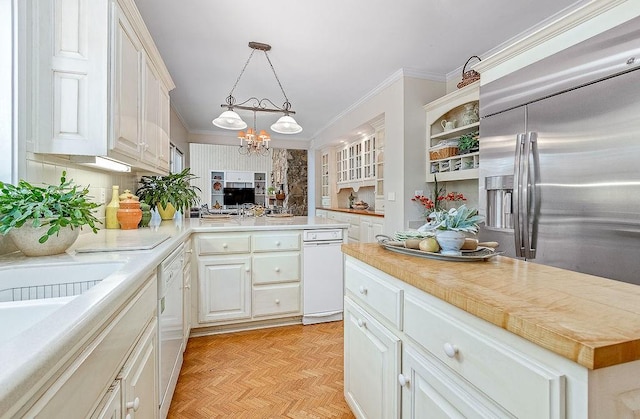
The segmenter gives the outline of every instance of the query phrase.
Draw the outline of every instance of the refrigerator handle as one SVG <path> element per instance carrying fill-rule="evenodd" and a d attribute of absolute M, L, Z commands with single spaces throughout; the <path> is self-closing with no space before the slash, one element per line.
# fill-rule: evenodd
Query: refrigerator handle
<path fill-rule="evenodd" d="M 514 230 L 515 252 L 515 257 L 524 257 L 524 248 L 522 242 L 521 215 L 522 215 L 521 208 L 521 190 L 520 186 L 522 157 L 525 140 L 525 134 L 518 134 L 516 137 L 515 158 L 514 169 L 514 184 L 512 198 L 515 205 L 514 214 Z"/>
<path fill-rule="evenodd" d="M 530 152 L 532 159 L 532 164 L 530 168 L 530 190 L 531 204 L 530 208 L 531 226 L 531 231 L 529 236 L 529 246 L 526 247 L 529 254 L 526 258 L 534 259 L 536 256 L 538 226 L 540 206 L 540 192 L 538 186 L 540 181 L 539 164 L 539 155 L 537 137 L 537 132 L 530 132 L 528 135 L 528 142 L 530 145 Z M 527 221 L 527 231 L 529 228 L 529 224 Z"/>
<path fill-rule="evenodd" d="M 521 210 L 521 230 L 522 240 L 523 256 L 526 258 L 530 258 L 530 237 L 529 233 L 530 219 L 529 205 L 530 181 L 530 157 L 531 153 L 530 146 L 530 133 L 527 133 L 524 137 L 524 143 L 522 156 L 521 177 L 522 177 L 521 188 L 520 206 Z"/>

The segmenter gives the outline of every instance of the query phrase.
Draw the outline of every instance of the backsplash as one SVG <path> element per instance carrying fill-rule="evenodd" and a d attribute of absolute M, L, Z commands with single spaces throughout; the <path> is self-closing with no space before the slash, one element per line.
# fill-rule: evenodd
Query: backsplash
<path fill-rule="evenodd" d="M 58 184 L 63 171 L 67 172 L 66 176 L 68 180 L 72 179 L 79 186 L 88 186 L 92 201 L 100 203 L 102 195 L 107 204 L 111 199 L 113 185 L 118 185 L 120 193 L 126 189 L 136 192 L 138 176 L 137 174 L 127 173 L 108 172 L 89 168 L 72 163 L 67 159 L 55 156 L 27 153 L 26 164 L 26 173 L 25 180 L 33 184 Z M 15 251 L 13 244 L 8 237 L 0 235 L 0 255 Z M 96 216 L 100 221 L 104 222 L 106 203 L 96 209 Z M 81 235 L 92 231 L 86 227 L 81 230 Z M 98 228 L 105 228 L 101 223 Z"/>
<path fill-rule="evenodd" d="M 340 208 L 349 208 L 349 197 L 351 193 L 356 197 L 354 201 L 362 201 L 368 204 L 370 210 L 375 210 L 375 189 L 372 185 L 371 187 L 360 187 L 357 193 L 350 188 L 341 189 L 338 194 L 337 198 L 337 202 L 333 206 Z"/>

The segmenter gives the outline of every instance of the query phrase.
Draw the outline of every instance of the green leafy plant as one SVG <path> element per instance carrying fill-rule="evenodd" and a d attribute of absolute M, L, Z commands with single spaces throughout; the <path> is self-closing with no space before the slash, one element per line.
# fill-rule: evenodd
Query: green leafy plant
<path fill-rule="evenodd" d="M 444 210 L 432 212 L 429 216 L 431 220 L 428 224 L 432 229 L 457 231 L 473 233 L 477 233 L 478 229 L 478 222 L 482 221 L 483 217 L 479 215 L 477 209 L 467 207 L 464 204 L 457 208 L 452 208 L 448 211 Z"/>
<path fill-rule="evenodd" d="M 153 209 L 160 205 L 165 209 L 169 202 L 174 206 L 177 211 L 183 211 L 200 202 L 198 192 L 202 192 L 199 187 L 190 184 L 190 180 L 198 178 L 190 172 L 190 168 L 185 168 L 183 171 L 165 176 L 141 176 L 140 185 L 135 194 L 140 198 L 140 202 L 145 202 Z"/>
<path fill-rule="evenodd" d="M 88 225 L 95 234 L 99 229 L 95 226 L 101 222 L 93 215 L 93 210 L 100 205 L 89 200 L 89 191 L 87 187 L 82 188 L 73 184 L 72 180 L 67 181 L 65 172 L 63 170 L 59 185 L 50 185 L 43 187 L 35 186 L 21 179 L 16 185 L 0 182 L 0 233 L 4 235 L 13 229 L 22 227 L 26 222 L 31 221 L 34 228 L 49 226 L 45 234 L 39 238 L 39 243 L 45 243 L 50 236 L 57 235 L 61 228 L 70 227 L 71 229 Z"/>
<path fill-rule="evenodd" d="M 458 142 L 458 147 L 460 152 L 465 152 L 469 150 L 473 150 L 479 148 L 479 142 L 478 138 L 479 132 L 475 131 L 476 132 L 466 133 L 459 137 Z"/>

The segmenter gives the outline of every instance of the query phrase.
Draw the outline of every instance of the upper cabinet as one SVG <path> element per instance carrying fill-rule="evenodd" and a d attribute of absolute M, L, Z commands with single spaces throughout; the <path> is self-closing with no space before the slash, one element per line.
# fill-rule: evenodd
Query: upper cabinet
<path fill-rule="evenodd" d="M 33 97 L 38 97 L 32 116 L 33 134 L 27 144 L 28 150 L 37 153 L 98 156 L 107 156 L 127 163 L 136 168 L 162 174 L 169 172 L 169 91 L 175 87 L 133 0 L 55 0 L 46 2 L 34 2 L 32 25 L 34 36 L 38 41 L 38 54 L 33 56 Z"/>
<path fill-rule="evenodd" d="M 439 181 L 447 181 L 473 179 L 478 179 L 479 157 L 477 145 L 479 126 L 479 80 L 442 97 L 424 106 L 426 114 L 426 123 L 427 131 L 426 135 L 427 165 L 426 182 L 434 182 L 435 175 Z M 465 149 L 463 143 L 472 146 Z M 471 145 L 476 141 L 476 146 Z"/>
<path fill-rule="evenodd" d="M 351 188 L 357 191 L 360 187 L 369 186 L 375 186 L 377 175 L 377 154 L 379 151 L 377 144 L 377 137 L 378 131 L 376 133 L 366 136 L 347 145 L 342 148 L 337 150 L 336 154 L 337 176 L 337 189 L 347 188 Z"/>

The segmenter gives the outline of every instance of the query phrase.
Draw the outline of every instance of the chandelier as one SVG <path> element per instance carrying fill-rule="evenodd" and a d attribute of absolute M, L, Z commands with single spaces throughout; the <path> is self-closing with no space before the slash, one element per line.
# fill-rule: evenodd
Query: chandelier
<path fill-rule="evenodd" d="M 269 142 L 271 139 L 269 134 L 264 130 L 260 130 L 259 133 L 256 127 L 256 113 L 254 110 L 254 121 L 253 128 L 249 128 L 246 132 L 242 131 L 238 132 L 238 137 L 240 140 L 240 145 L 238 150 L 240 154 L 247 155 L 251 154 L 258 155 L 265 155 L 269 153 Z"/>
<path fill-rule="evenodd" d="M 263 130 L 256 136 L 256 128 L 255 124 L 256 112 L 267 112 L 284 114 L 270 127 L 272 131 L 282 134 L 296 134 L 302 131 L 302 127 L 289 115 L 296 114 L 291 109 L 291 105 L 267 53 L 271 49 L 271 45 L 255 42 L 249 42 L 249 46 L 252 50 L 241 72 L 226 99 L 226 103 L 220 106 L 227 109 L 220 116 L 212 121 L 214 125 L 220 128 L 232 130 L 243 130 L 248 126 L 235 111 L 235 109 L 254 111 L 254 127 L 245 132 L 241 131 L 238 135 L 241 141 L 241 154 L 249 154 L 253 150 L 268 150 L 269 135 Z M 252 97 L 241 103 L 237 103 L 233 93 L 245 70 L 256 50 L 263 51 L 284 97 L 285 101 L 281 107 L 277 106 L 270 100 L 266 98 L 260 99 Z M 246 146 L 243 146 L 242 141 L 246 141 Z M 261 152 L 266 155 L 266 151 Z M 242 151 L 245 147 L 246 152 Z"/>

